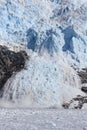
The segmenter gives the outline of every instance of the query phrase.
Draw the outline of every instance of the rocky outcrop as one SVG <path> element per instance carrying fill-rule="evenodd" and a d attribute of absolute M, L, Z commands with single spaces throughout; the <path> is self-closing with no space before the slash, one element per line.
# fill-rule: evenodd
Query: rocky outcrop
<path fill-rule="evenodd" d="M 64 109 L 70 109 L 68 108 L 77 109 L 83 109 L 84 104 L 86 104 L 87 106 L 87 96 L 76 95 L 78 96 L 74 98 L 69 102 L 65 103 L 62 105 Z"/>
<path fill-rule="evenodd" d="M 25 51 L 21 51 L 16 53 L 12 51 L 8 50 L 8 48 L 4 46 L 0 46 L 0 89 L 1 89 L 8 79 L 9 78 L 10 78 L 13 73 L 17 71 L 20 71 L 23 67 L 24 69 L 25 62 L 28 57 L 26 52 Z"/>
<path fill-rule="evenodd" d="M 87 93 L 87 68 L 83 68 L 82 71 L 78 72 L 78 74 L 80 77 L 82 85 L 81 90 L 86 93 Z"/>
<path fill-rule="evenodd" d="M 79 109 L 85 109 L 85 106 L 87 109 L 87 96 L 76 95 L 78 96 L 74 98 L 70 101 L 68 102 L 67 102 L 62 105 L 64 109 L 70 109 L 68 108 Z M 87 68 L 82 68 L 82 70 L 77 72 L 79 73 L 78 74 L 81 80 L 81 91 L 82 91 L 87 94 Z"/>
<path fill-rule="evenodd" d="M 85 83 L 87 83 L 87 69 L 85 68 L 83 68 L 82 71 L 78 72 L 79 77 L 80 76 L 82 84 Z"/>

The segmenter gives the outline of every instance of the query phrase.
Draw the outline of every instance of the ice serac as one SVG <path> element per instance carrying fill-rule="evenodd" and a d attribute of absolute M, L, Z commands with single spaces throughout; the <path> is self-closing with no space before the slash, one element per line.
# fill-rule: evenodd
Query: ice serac
<path fill-rule="evenodd" d="M 19 46 L 19 48 L 25 48 L 31 59 L 26 63 L 26 68 L 20 72 L 10 78 L 7 82 L 4 87 L 3 98 L 1 98 L 5 101 L 10 101 L 17 102 L 19 106 L 48 107 L 53 107 L 51 106 L 60 107 L 66 100 L 71 100 L 74 96 L 79 95 L 85 95 L 80 91 L 81 85 L 80 80 L 76 72 L 73 68 L 77 69 L 81 69 L 83 67 L 87 67 L 87 22 L 87 0 L 69 0 L 71 1 L 65 0 L 9 0 L 0 0 L 0 43 L 6 43 L 6 46 L 17 48 L 14 46 Z M 16 51 L 15 49 L 12 50 Z"/>

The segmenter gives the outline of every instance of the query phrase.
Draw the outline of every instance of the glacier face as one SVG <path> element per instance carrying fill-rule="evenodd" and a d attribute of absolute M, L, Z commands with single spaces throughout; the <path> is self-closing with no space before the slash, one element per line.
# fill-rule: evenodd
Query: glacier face
<path fill-rule="evenodd" d="M 42 52 L 43 49 L 40 48 L 45 48 L 46 51 L 49 51 L 50 55 L 54 52 L 58 52 L 63 50 L 66 52 L 75 53 L 74 59 L 77 59 L 78 64 L 83 66 L 82 67 L 86 66 L 87 60 L 86 54 L 87 50 L 87 26 L 86 22 L 87 18 L 87 5 L 86 7 L 87 0 L 79 1 L 78 2 L 74 0 L 75 1 L 59 0 L 53 0 L 55 1 L 47 0 L 41 0 L 43 1 L 37 0 L 13 0 L 15 1 L 10 0 L 6 0 L 2 1 L 2 0 L 0 2 L 0 38 L 3 42 L 6 41 L 9 43 L 18 44 L 23 44 L 33 50 L 40 52 Z M 37 33 L 36 40 L 35 38 L 33 33 L 33 31 L 31 36 L 30 37 L 29 30 L 30 29 Z M 48 30 L 50 34 L 46 34 Z M 53 51 L 51 53 L 50 49 L 51 50 Z M 81 64 L 84 62 L 84 65 Z M 72 60 L 72 55 L 71 58 Z"/>
<path fill-rule="evenodd" d="M 65 0 L 41 0 L 43 1 L 37 0 L 0 0 L 0 39 L 2 44 L 7 43 L 5 44 L 15 51 L 15 45 L 21 47 L 21 44 L 25 48 L 27 52 L 30 56 L 30 60 L 26 64 L 26 69 L 25 69 L 9 79 L 4 87 L 3 100 L 10 100 L 10 94 L 13 102 L 21 99 L 20 107 L 23 101 L 23 105 L 31 107 L 31 106 L 35 107 L 49 107 L 53 106 L 60 107 L 66 101 L 70 100 L 74 97 L 79 94 L 84 95 L 80 90 L 81 84 L 76 72 L 71 66 L 78 68 L 87 67 L 87 55 L 86 57 L 87 49 L 87 21 L 86 23 L 87 17 L 87 0 L 69 0 L 71 1 Z"/>

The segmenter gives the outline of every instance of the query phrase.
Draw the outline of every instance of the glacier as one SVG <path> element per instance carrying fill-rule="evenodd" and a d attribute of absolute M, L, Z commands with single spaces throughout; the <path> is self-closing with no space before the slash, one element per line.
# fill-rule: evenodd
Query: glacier
<path fill-rule="evenodd" d="M 43 1 L 37 0 L 0 0 L 0 44 L 5 45 L 10 49 L 16 51 L 21 50 L 25 50 L 28 54 L 30 58 L 27 62 L 25 67 L 22 71 L 15 74 L 8 80 L 4 87 L 4 92 L 0 102 L 0 106 L 4 106 L 30 107 L 39 107 L 43 108 L 48 107 L 56 107 L 61 108 L 63 103 L 70 100 L 74 97 L 78 95 L 87 95 L 80 90 L 81 86 L 81 82 L 79 77 L 75 69 L 80 70 L 83 68 L 87 68 L 87 21 L 86 23 L 87 17 L 87 0 L 69 0 L 71 1 L 65 0 L 41 0 Z"/>

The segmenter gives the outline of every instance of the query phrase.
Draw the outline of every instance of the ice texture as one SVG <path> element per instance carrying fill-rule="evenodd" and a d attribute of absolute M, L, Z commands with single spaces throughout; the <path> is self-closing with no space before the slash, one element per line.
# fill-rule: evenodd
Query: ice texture
<path fill-rule="evenodd" d="M 26 66 L 22 71 L 18 73 L 13 75 L 7 82 L 4 87 L 4 91 L 2 100 L 4 100 L 0 105 L 2 106 L 5 101 L 12 101 L 12 103 L 17 102 L 17 106 L 38 107 L 50 107 L 54 106 L 57 107 L 61 107 L 64 102 L 70 100 L 77 95 L 84 95 L 80 89 L 81 85 L 80 80 L 76 71 L 72 68 L 77 68 L 79 69 L 87 67 L 87 0 L 70 0 L 72 1 L 64 0 L 8 0 L 0 0 L 0 44 L 8 46 L 15 51 L 17 51 L 17 46 L 19 50 L 25 49 L 30 57 L 29 61 L 27 61 Z"/>

